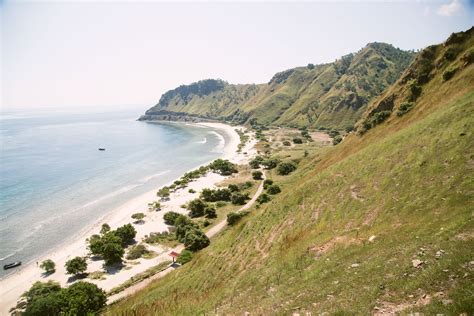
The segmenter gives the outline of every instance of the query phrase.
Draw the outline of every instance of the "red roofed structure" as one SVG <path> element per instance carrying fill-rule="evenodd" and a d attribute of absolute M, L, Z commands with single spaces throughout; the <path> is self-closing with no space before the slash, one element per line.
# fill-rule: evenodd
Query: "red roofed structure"
<path fill-rule="evenodd" d="M 171 256 L 173 261 L 174 263 L 176 259 L 179 255 L 180 254 L 174 251 L 173 251 L 169 253 L 169 256 Z"/>

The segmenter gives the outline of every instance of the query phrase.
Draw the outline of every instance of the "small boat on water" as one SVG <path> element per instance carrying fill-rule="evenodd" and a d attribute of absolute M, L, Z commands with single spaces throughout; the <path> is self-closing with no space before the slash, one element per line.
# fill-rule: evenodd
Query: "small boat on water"
<path fill-rule="evenodd" d="M 105 151 L 105 148 L 98 148 L 99 151 Z"/>
<path fill-rule="evenodd" d="M 9 269 L 14 268 L 21 265 L 23 263 L 20 261 L 16 261 L 18 262 L 14 262 L 9 264 L 4 265 L 3 268 L 5 270 Z"/>

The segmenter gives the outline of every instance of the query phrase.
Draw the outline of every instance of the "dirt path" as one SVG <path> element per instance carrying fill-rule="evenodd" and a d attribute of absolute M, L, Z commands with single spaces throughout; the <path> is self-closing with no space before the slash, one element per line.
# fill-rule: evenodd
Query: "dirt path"
<path fill-rule="evenodd" d="M 116 301 L 132 294 L 144 288 L 148 285 L 155 280 L 159 279 L 166 275 L 180 266 L 169 266 L 169 267 L 151 277 L 144 280 L 134 285 L 127 288 L 123 291 L 109 297 L 107 302 L 110 304 Z M 263 171 L 263 179 L 260 184 L 256 192 L 252 198 L 245 205 L 240 208 L 237 212 L 241 212 L 246 210 L 250 208 L 256 201 L 263 191 L 264 188 L 263 183 L 266 178 L 265 173 Z M 227 225 L 227 220 L 223 220 L 206 232 L 206 237 L 211 238 L 224 229 Z M 171 249 L 156 259 L 160 262 L 162 262 L 168 259 L 168 254 L 172 251 L 179 253 L 184 249 L 184 245 L 180 245 L 172 249 Z"/>

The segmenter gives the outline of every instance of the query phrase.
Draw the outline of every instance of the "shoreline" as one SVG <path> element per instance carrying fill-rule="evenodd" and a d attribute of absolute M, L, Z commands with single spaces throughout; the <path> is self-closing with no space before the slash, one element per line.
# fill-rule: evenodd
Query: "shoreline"
<path fill-rule="evenodd" d="M 36 281 L 45 281 L 53 280 L 58 282 L 63 286 L 68 284 L 68 277 L 63 264 L 72 257 L 85 255 L 87 251 L 85 239 L 98 232 L 103 223 L 107 223 L 113 228 L 132 222 L 131 214 L 141 211 L 147 215 L 144 225 L 133 225 L 137 231 L 136 241 L 140 241 L 143 237 L 151 232 L 166 231 L 168 227 L 163 220 L 163 214 L 170 210 L 176 211 L 184 214 L 188 212 L 179 206 L 197 196 L 187 192 L 191 187 L 198 192 L 205 187 L 212 187 L 226 178 L 213 173 L 208 174 L 190 183 L 188 187 L 171 194 L 169 201 L 162 203 L 162 210 L 157 212 L 148 212 L 148 203 L 157 200 L 156 193 L 159 188 L 150 191 L 140 195 L 128 201 L 108 212 L 96 220 L 92 225 L 81 230 L 76 235 L 72 236 L 43 256 L 35 260 L 39 263 L 46 259 L 52 259 L 56 264 L 56 272 L 46 277 L 42 276 L 42 270 L 36 266 L 34 260 L 15 272 L 0 279 L 0 315 L 7 315 L 10 308 L 15 306 L 18 299 Z M 147 245 L 149 249 L 155 251 L 158 255 L 154 258 L 133 260 L 138 263 L 127 269 L 122 269 L 112 275 L 107 275 L 106 280 L 92 280 L 87 278 L 83 280 L 96 284 L 107 291 L 127 280 L 131 277 L 163 261 L 159 259 L 166 250 L 163 246 Z M 186 124 L 213 128 L 226 134 L 223 152 L 221 158 L 230 160 L 235 163 L 240 163 L 248 158 L 241 153 L 237 153 L 237 147 L 240 142 L 240 138 L 234 129 L 242 127 L 228 125 L 223 123 L 205 122 L 196 123 L 182 122 L 176 124 Z M 101 271 L 102 261 L 93 261 L 89 259 L 87 272 Z M 170 185 L 174 180 L 164 185 Z"/>

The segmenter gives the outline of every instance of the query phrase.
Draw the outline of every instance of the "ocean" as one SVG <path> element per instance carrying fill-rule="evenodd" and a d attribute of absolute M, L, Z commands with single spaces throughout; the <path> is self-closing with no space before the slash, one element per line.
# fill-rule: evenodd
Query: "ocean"
<path fill-rule="evenodd" d="M 181 123 L 150 123 L 135 121 L 144 109 L 135 109 L 94 113 L 81 112 L 59 113 L 55 111 L 2 113 L 0 121 L 0 265 L 20 260 L 25 264 L 47 253 L 69 239 L 73 239 L 80 231 L 96 222 L 99 218 L 131 199 L 151 190 L 156 189 L 177 178 L 187 171 L 222 156 L 227 135 L 218 130 Z M 0 275 L 5 276 L 9 271 L 2 271 Z M 99 151 L 100 146 L 107 150 Z"/>

